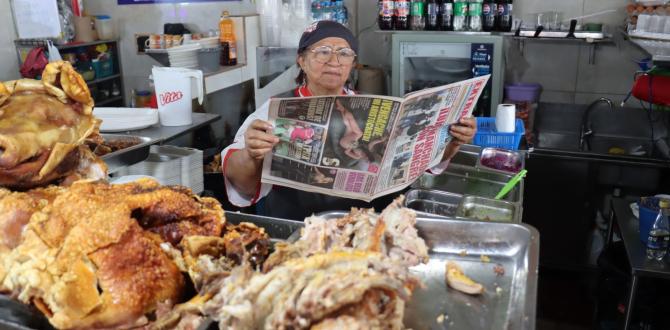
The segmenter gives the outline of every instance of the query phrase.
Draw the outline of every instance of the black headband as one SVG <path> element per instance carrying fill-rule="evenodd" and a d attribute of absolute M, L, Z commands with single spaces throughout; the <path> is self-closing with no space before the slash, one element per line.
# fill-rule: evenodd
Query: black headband
<path fill-rule="evenodd" d="M 341 38 L 347 41 L 351 49 L 358 53 L 358 43 L 356 39 L 349 29 L 341 24 L 333 21 L 327 21 L 318 21 L 311 24 L 303 33 L 299 42 L 298 53 L 302 52 L 312 45 L 323 39 L 330 37 L 336 37 Z"/>

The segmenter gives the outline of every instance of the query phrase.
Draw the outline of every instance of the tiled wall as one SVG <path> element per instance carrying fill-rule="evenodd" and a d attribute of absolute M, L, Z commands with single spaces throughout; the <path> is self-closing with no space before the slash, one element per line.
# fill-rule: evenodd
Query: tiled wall
<path fill-rule="evenodd" d="M 523 17 L 527 14 L 550 11 L 562 11 L 565 19 L 617 8 L 617 12 L 586 20 L 584 22 L 603 22 L 614 36 L 614 43 L 598 45 L 595 55 L 595 64 L 589 64 L 589 46 L 577 43 L 541 42 L 525 42 L 523 57 L 515 41 L 506 44 L 506 82 L 534 82 L 542 84 L 544 88 L 542 100 L 548 102 L 577 103 L 588 103 L 601 96 L 610 97 L 618 103 L 624 98 L 630 88 L 637 65 L 632 61 L 641 59 L 645 56 L 641 51 L 623 40 L 618 30 L 623 23 L 625 16 L 624 9 L 629 0 L 514 0 L 515 17 Z M 390 35 L 376 32 L 376 1 L 364 1 L 359 3 L 358 11 L 360 20 L 361 60 L 364 64 L 391 66 Z M 364 30 L 365 26 L 371 29 Z"/>

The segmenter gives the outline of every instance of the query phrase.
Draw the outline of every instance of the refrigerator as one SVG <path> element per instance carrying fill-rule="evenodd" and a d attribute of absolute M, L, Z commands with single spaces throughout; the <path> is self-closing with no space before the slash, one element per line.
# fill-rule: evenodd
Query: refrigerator
<path fill-rule="evenodd" d="M 502 102 L 503 92 L 503 37 L 486 33 L 415 32 L 392 33 L 392 96 L 402 96 L 408 93 L 430 87 L 434 87 L 488 74 L 492 75 L 474 111 L 474 116 L 495 116 L 495 110 L 498 104 Z"/>

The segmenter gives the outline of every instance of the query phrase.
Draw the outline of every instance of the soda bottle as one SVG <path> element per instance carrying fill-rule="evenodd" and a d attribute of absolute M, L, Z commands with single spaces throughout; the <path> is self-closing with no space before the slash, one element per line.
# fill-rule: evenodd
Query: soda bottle
<path fill-rule="evenodd" d="M 482 31 L 482 0 L 474 0 L 469 3 L 468 11 L 469 21 L 469 31 Z"/>
<path fill-rule="evenodd" d="M 512 23 L 513 4 L 513 0 L 498 0 L 497 11 L 498 9 L 498 31 L 507 32 L 511 31 Z"/>
<path fill-rule="evenodd" d="M 670 202 L 666 200 L 661 200 L 659 203 L 659 212 L 650 230 L 647 243 L 647 259 L 654 259 L 661 261 L 667 253 L 668 247 L 670 243 L 670 225 L 668 221 L 668 215 L 670 215 Z"/>
<path fill-rule="evenodd" d="M 394 29 L 399 30 L 408 30 L 409 28 L 410 4 L 410 0 L 395 0 L 394 5 L 395 14 L 394 21 Z"/>
<path fill-rule="evenodd" d="M 483 22 L 483 31 L 494 31 L 496 28 L 497 6 L 496 2 L 493 0 L 484 0 L 482 8 Z"/>
<path fill-rule="evenodd" d="M 468 28 L 468 5 L 467 0 L 454 0 L 454 7 L 453 30 L 455 31 L 466 31 Z"/>
<path fill-rule="evenodd" d="M 426 30 L 437 30 L 439 29 L 438 22 L 438 5 L 436 1 L 437 0 L 427 0 L 426 7 Z"/>
<path fill-rule="evenodd" d="M 425 18 L 424 13 L 425 13 L 424 9 L 425 2 L 422 0 L 414 0 L 411 4 L 411 29 L 416 31 L 420 31 L 425 29 Z"/>
<path fill-rule="evenodd" d="M 379 13 L 378 22 L 380 30 L 392 30 L 393 28 L 394 4 L 394 0 L 379 0 Z"/>
<path fill-rule="evenodd" d="M 442 0 L 439 5 L 439 12 L 438 21 L 440 30 L 448 31 L 453 30 L 454 5 L 453 0 Z"/>

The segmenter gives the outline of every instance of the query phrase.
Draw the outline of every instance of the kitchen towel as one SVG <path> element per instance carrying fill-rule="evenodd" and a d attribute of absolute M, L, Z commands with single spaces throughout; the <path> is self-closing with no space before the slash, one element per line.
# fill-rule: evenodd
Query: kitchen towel
<path fill-rule="evenodd" d="M 497 109 L 496 116 L 496 131 L 503 133 L 511 133 L 515 132 L 515 120 L 516 106 L 513 104 L 500 104 Z"/>

